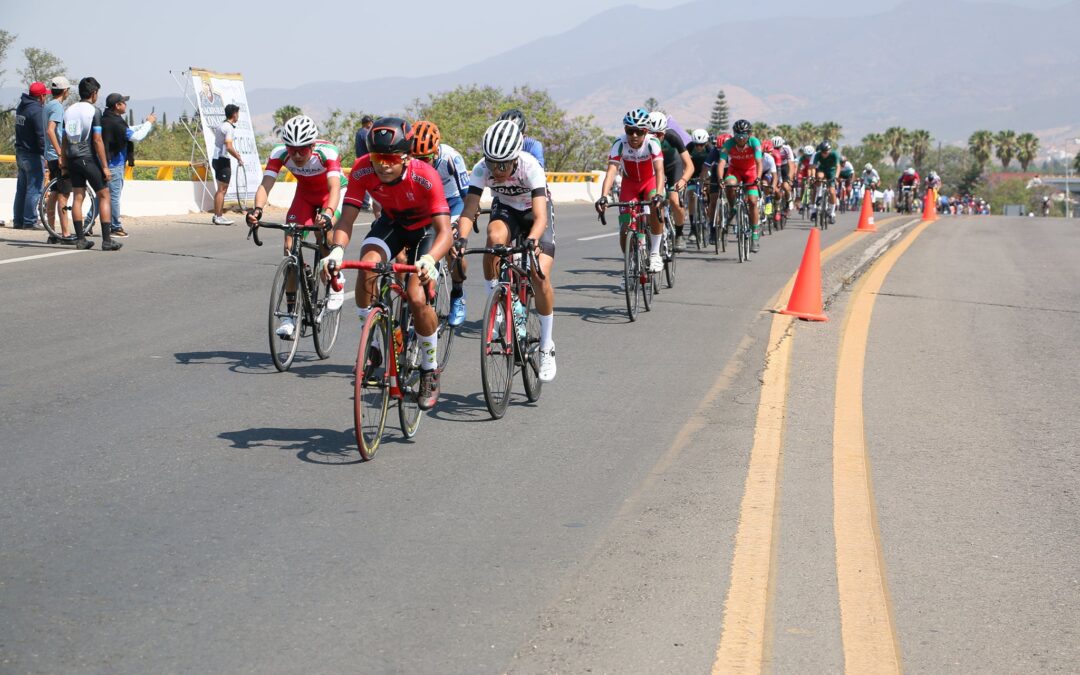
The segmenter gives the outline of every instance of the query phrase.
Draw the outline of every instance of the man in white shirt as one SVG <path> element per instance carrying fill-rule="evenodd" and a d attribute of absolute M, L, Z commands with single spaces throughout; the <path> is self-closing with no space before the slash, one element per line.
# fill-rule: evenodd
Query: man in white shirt
<path fill-rule="evenodd" d="M 232 104 L 227 104 L 224 109 L 225 119 L 220 126 L 214 129 L 215 139 L 214 157 L 212 159 L 212 165 L 217 183 L 217 188 L 214 198 L 214 215 L 212 221 L 214 225 L 233 225 L 232 221 L 224 218 L 223 213 L 225 197 L 232 177 L 231 155 L 237 160 L 237 165 L 242 168 L 244 164 L 242 157 L 234 145 L 234 139 L 236 124 L 239 118 L 239 106 Z"/>

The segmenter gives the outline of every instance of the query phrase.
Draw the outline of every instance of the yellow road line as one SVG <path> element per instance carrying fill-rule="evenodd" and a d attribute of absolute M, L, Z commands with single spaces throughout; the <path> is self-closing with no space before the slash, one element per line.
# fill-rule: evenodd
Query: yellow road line
<path fill-rule="evenodd" d="M 834 419 L 833 487 L 834 491 L 834 529 L 836 545 L 837 577 L 841 615 L 841 631 L 846 671 L 854 673 L 900 673 L 901 657 L 888 589 L 866 449 L 863 410 L 863 387 L 865 355 L 872 312 L 876 297 L 887 275 L 899 258 L 930 223 L 923 222 L 876 262 L 854 290 L 843 328 L 837 367 Z"/>

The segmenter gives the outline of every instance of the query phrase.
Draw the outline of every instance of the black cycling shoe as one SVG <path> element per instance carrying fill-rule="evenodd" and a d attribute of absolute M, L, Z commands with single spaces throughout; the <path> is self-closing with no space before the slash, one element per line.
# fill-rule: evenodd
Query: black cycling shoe
<path fill-rule="evenodd" d="M 78 239 L 75 244 L 76 248 L 80 250 L 88 250 L 94 246 L 94 242 L 84 238 L 82 239 Z"/>
<path fill-rule="evenodd" d="M 422 368 L 418 396 L 418 407 L 422 410 L 429 410 L 435 407 L 437 403 L 440 391 L 439 374 L 438 370 L 423 370 Z"/>
<path fill-rule="evenodd" d="M 123 245 L 123 243 L 110 239 L 102 241 L 101 250 L 106 251 L 115 251 L 121 249 Z"/>

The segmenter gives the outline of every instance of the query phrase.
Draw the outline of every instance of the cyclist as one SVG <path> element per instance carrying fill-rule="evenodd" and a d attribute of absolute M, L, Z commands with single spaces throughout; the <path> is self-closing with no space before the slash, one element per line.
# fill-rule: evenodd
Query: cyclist
<path fill-rule="evenodd" d="M 871 163 L 865 163 L 861 177 L 865 186 L 871 189 L 877 189 L 880 182 L 880 176 Z"/>
<path fill-rule="evenodd" d="M 318 139 L 318 129 L 313 120 L 305 115 L 297 115 L 286 121 L 280 133 L 282 143 L 272 148 L 261 184 L 255 194 L 253 207 L 247 211 L 246 221 L 250 227 L 258 223 L 280 171 L 284 168 L 289 170 L 297 180 L 296 192 L 286 216 L 286 222 L 291 225 L 302 226 L 321 225 L 325 231 L 329 231 L 340 203 L 342 174 L 338 147 L 326 141 Z M 296 329 L 292 316 L 284 316 L 275 332 L 284 339 L 292 339 Z M 293 312 L 296 301 L 297 280 L 293 274 L 286 281 L 286 300 L 289 313 Z M 326 308 L 331 311 L 339 309 L 343 303 L 343 292 L 331 289 Z M 329 252 L 322 232 L 318 236 L 322 256 Z M 284 249 L 287 254 L 292 245 L 292 236 L 285 236 Z"/>
<path fill-rule="evenodd" d="M 782 204 L 786 204 L 790 212 L 794 200 L 792 186 L 797 171 L 795 152 L 782 136 L 776 135 L 771 140 L 774 150 L 779 152 L 778 162 L 780 183 L 780 187 L 782 194 Z"/>
<path fill-rule="evenodd" d="M 723 235 L 715 232 L 712 228 L 718 198 L 720 194 L 719 184 L 721 175 L 714 169 L 719 160 L 720 149 L 727 140 L 731 138 L 731 134 L 724 133 L 717 135 L 714 147 L 710 150 L 699 175 L 700 179 L 704 181 L 706 172 L 709 172 L 707 218 L 710 225 L 710 234 L 714 237 Z"/>
<path fill-rule="evenodd" d="M 621 173 L 622 179 L 620 186 L 619 201 L 657 202 L 660 198 L 657 193 L 658 186 L 664 183 L 664 167 L 663 156 L 659 141 L 648 134 L 648 111 L 639 108 L 625 113 L 623 120 L 625 133 L 615 141 L 609 153 L 607 171 L 602 184 L 601 197 L 596 204 L 597 210 L 602 210 L 608 202 L 608 197 L 617 173 Z M 660 255 L 660 247 L 663 229 L 658 217 L 646 204 L 642 208 L 649 218 L 650 232 L 650 272 L 659 272 L 663 270 L 663 261 Z M 620 248 L 625 252 L 626 240 L 626 229 L 631 217 L 627 208 L 620 212 Z"/>
<path fill-rule="evenodd" d="M 839 173 L 839 177 L 843 195 L 843 199 L 849 200 L 852 192 L 852 184 L 854 177 L 854 169 L 853 165 L 846 156 L 841 155 L 841 161 Z"/>
<path fill-rule="evenodd" d="M 438 272 L 436 261 L 446 255 L 451 245 L 450 214 L 438 172 L 426 162 L 410 158 L 412 127 L 402 118 L 386 117 L 376 120 L 367 138 L 368 154 L 357 159 L 350 172 L 342 213 L 331 234 L 333 247 L 320 265 L 325 279 L 330 261 L 340 266 L 366 193 L 381 204 L 382 210 L 361 245 L 360 260 L 383 263 L 393 259 L 403 250 L 407 252 L 407 260 L 417 266 L 418 274 L 408 279 L 406 294 L 420 344 L 422 370 L 417 405 L 425 411 L 436 406 L 439 393 L 439 371 L 436 357 L 438 318 L 433 307 L 428 303 L 422 286 L 437 280 Z M 376 275 L 366 270 L 359 270 L 355 297 L 360 319 L 365 321 L 375 290 Z"/>
<path fill-rule="evenodd" d="M 684 228 L 686 212 L 681 202 L 680 194 L 693 174 L 693 163 L 681 135 L 674 129 L 668 129 L 668 116 L 659 110 L 649 113 L 647 125 L 650 132 L 660 141 L 664 162 L 664 174 L 666 178 L 665 192 L 671 208 L 676 233 L 675 250 L 679 252 L 685 249 Z"/>
<path fill-rule="evenodd" d="M 464 208 L 464 199 L 470 185 L 470 175 L 461 154 L 452 147 L 441 142 L 441 134 L 436 124 L 426 121 L 418 121 L 413 127 L 412 156 L 433 166 L 441 177 L 445 196 L 450 210 L 452 233 L 454 239 L 458 238 L 457 220 Z M 451 303 L 448 324 L 455 327 L 461 325 L 466 317 L 466 302 L 463 284 L 467 270 L 465 258 L 461 257 L 457 265 L 451 265 Z M 454 253 L 452 249 L 449 257 L 454 258 Z"/>
<path fill-rule="evenodd" d="M 535 157 L 522 149 L 524 137 L 518 125 L 507 119 L 497 121 L 487 129 L 483 137 L 483 158 L 474 167 L 463 213 L 458 222 L 459 233 L 462 237 L 471 230 L 485 188 L 490 188 L 494 195 L 487 230 L 487 246 L 509 245 L 523 236 L 533 248 L 544 279 L 533 270 L 531 280 L 535 294 L 536 307 L 541 329 L 539 379 L 545 382 L 551 382 L 556 377 L 555 344 L 552 337 L 554 296 L 552 281 L 552 270 L 555 252 L 555 235 L 551 215 L 545 171 Z M 489 297 L 499 285 L 496 256 L 484 255 L 484 271 Z"/>
<path fill-rule="evenodd" d="M 511 120 L 518 126 L 524 138 L 522 150 L 530 154 L 536 158 L 542 169 L 546 167 L 543 145 L 538 139 L 526 136 L 526 121 L 523 113 L 517 109 L 510 109 L 501 113 L 497 120 Z"/>
<path fill-rule="evenodd" d="M 926 183 L 926 187 L 927 193 L 926 198 L 936 200 L 937 193 L 941 186 L 942 182 L 940 177 L 935 170 L 931 170 L 928 175 Z"/>
<path fill-rule="evenodd" d="M 692 176 L 697 178 L 692 178 L 687 185 L 688 203 L 691 213 L 695 212 L 698 200 L 703 198 L 702 177 L 705 163 L 711 150 L 710 143 L 710 137 L 707 131 L 699 128 L 694 130 L 691 135 L 691 141 L 686 147 L 693 166 Z M 691 232 L 690 237 L 694 237 L 695 233 Z"/>
<path fill-rule="evenodd" d="M 833 149 L 829 140 L 823 140 L 817 147 L 812 160 L 812 166 L 815 171 L 817 179 L 826 181 L 828 190 L 830 207 L 829 214 L 829 223 L 835 222 L 835 214 L 837 203 L 837 196 L 836 183 L 837 173 L 841 165 L 841 157 L 839 152 Z M 816 212 L 816 207 L 811 216 L 812 221 Z"/>
<path fill-rule="evenodd" d="M 900 177 L 897 182 L 897 193 L 900 197 L 900 203 L 902 210 L 910 213 L 912 208 L 914 196 L 920 183 L 920 176 L 914 167 L 908 167 Z M 909 192 L 909 197 L 905 197 L 905 187 Z"/>
<path fill-rule="evenodd" d="M 727 200 L 734 204 L 736 184 L 756 183 L 762 174 L 763 164 L 762 146 L 759 140 L 751 135 L 752 124 L 743 118 L 733 124 L 733 137 L 727 140 L 720 149 L 717 171 L 722 173 L 730 162 L 730 174 L 726 175 L 724 181 L 727 188 Z M 759 249 L 760 230 L 758 208 L 758 198 L 759 192 L 756 186 L 746 189 L 746 199 L 748 203 L 749 221 L 752 225 L 751 252 L 757 253 Z"/>
<path fill-rule="evenodd" d="M 771 198 L 771 214 L 762 214 L 762 225 L 766 217 L 772 217 L 775 223 L 779 223 L 780 217 L 780 208 L 776 196 L 779 192 L 779 173 L 777 159 L 778 155 L 770 139 L 762 140 L 762 163 L 761 186 L 763 198 Z"/>
<path fill-rule="evenodd" d="M 805 196 L 811 194 L 809 182 L 813 174 L 812 167 L 812 162 L 814 151 L 813 146 L 807 145 L 799 148 L 799 158 L 797 168 L 797 200 L 801 205 Z"/>

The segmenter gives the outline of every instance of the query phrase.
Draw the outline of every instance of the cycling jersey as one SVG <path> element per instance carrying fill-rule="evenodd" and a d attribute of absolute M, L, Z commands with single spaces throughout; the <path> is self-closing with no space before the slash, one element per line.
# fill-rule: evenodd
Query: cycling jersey
<path fill-rule="evenodd" d="M 899 180 L 899 184 L 905 186 L 909 185 L 913 185 L 919 182 L 919 175 L 916 171 L 913 175 L 902 174 Z"/>
<path fill-rule="evenodd" d="M 826 153 L 815 153 L 812 160 L 813 166 L 826 175 L 826 178 L 831 179 L 835 177 L 838 168 L 840 167 L 841 161 L 839 152 L 834 149 Z"/>
<path fill-rule="evenodd" d="M 339 151 L 336 146 L 324 140 L 316 140 L 314 146 L 307 159 L 302 165 L 297 165 L 284 144 L 276 145 L 270 153 L 264 176 L 276 178 L 283 167 L 287 169 L 296 177 L 298 194 L 303 193 L 309 197 L 324 196 L 329 193 L 329 178 L 342 176 Z"/>
<path fill-rule="evenodd" d="M 798 168 L 798 178 L 806 178 L 810 176 L 811 172 L 812 158 L 809 156 L 805 156 L 799 161 Z"/>
<path fill-rule="evenodd" d="M 842 165 L 840 169 L 840 176 L 844 178 L 849 179 L 854 176 L 854 167 L 850 161 L 845 161 Z"/>
<path fill-rule="evenodd" d="M 68 158 L 84 158 L 97 159 L 92 140 L 93 135 L 101 136 L 102 131 L 102 113 L 88 101 L 80 101 L 69 108 L 64 114 L 64 129 L 63 140 Z"/>
<path fill-rule="evenodd" d="M 864 170 L 862 173 L 862 179 L 865 184 L 870 185 L 878 183 L 880 179 L 878 172 L 872 169 L 870 170 Z"/>
<path fill-rule="evenodd" d="M 389 219 L 397 226 L 407 230 L 418 230 L 431 224 L 433 217 L 451 214 L 443 191 L 441 178 L 434 168 L 420 160 L 409 158 L 406 162 L 402 176 L 391 183 L 383 183 L 374 172 L 369 155 L 364 155 L 356 160 L 349 174 L 348 186 L 345 197 L 345 203 L 359 209 L 367 193 L 382 206 L 382 218 Z"/>
<path fill-rule="evenodd" d="M 472 172 L 469 194 L 482 195 L 485 187 L 490 188 L 499 202 L 520 211 L 532 210 L 532 198 L 537 197 L 547 197 L 546 175 L 536 158 L 529 154 L 523 152 L 518 155 L 514 169 L 505 181 L 497 181 L 491 174 L 484 159 L 477 162 Z"/>
<path fill-rule="evenodd" d="M 785 145 L 778 149 L 779 153 L 779 162 L 781 165 L 788 162 L 793 162 L 796 160 L 794 152 L 790 146 L 785 144 Z"/>
<path fill-rule="evenodd" d="M 450 207 L 452 216 L 460 215 L 463 208 L 463 197 L 467 193 L 470 182 L 470 175 L 463 159 L 459 152 L 447 144 L 440 144 L 438 154 L 433 166 L 441 178 L 445 196 Z"/>
<path fill-rule="evenodd" d="M 661 141 L 661 149 L 663 157 L 665 175 L 668 186 L 674 185 L 683 175 L 684 167 L 681 153 L 686 150 L 686 146 L 679 134 L 674 129 L 667 129 Z"/>
<path fill-rule="evenodd" d="M 694 178 L 698 177 L 701 173 L 702 169 L 705 165 L 711 149 L 707 143 L 700 144 L 692 142 L 685 147 L 690 155 L 694 168 Z"/>
<path fill-rule="evenodd" d="M 641 183 L 655 177 L 653 163 L 655 159 L 663 157 L 660 144 L 655 138 L 647 137 L 638 149 L 632 148 L 624 135 L 615 141 L 609 153 L 608 162 L 619 164 L 623 175 L 635 182 Z"/>
<path fill-rule="evenodd" d="M 546 167 L 543 147 L 542 143 L 537 139 L 529 137 L 525 137 L 523 140 L 522 152 L 523 151 L 531 155 L 536 159 L 542 168 Z"/>
<path fill-rule="evenodd" d="M 765 153 L 762 162 L 762 167 L 763 175 L 770 175 L 775 173 L 777 169 L 776 161 L 771 153 Z"/>
<path fill-rule="evenodd" d="M 750 137 L 744 146 L 739 146 L 734 138 L 727 139 L 721 148 L 720 159 L 726 160 L 734 172 L 746 173 L 751 169 L 756 169 L 756 161 L 763 158 L 762 145 L 757 137 Z"/>

